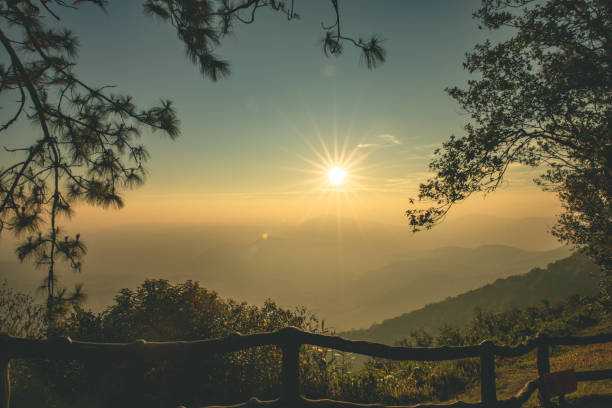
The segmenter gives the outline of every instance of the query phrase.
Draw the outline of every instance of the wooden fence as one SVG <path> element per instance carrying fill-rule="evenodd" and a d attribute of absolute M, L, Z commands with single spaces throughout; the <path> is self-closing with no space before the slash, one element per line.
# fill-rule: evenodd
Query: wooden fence
<path fill-rule="evenodd" d="M 467 358 L 479 358 L 481 366 L 481 403 L 456 402 L 451 404 L 421 404 L 412 407 L 430 408 L 439 407 L 520 407 L 540 385 L 539 378 L 528 382 L 514 397 L 504 400 L 497 400 L 495 380 L 495 356 L 518 357 L 537 348 L 537 367 L 540 377 L 550 372 L 549 347 L 553 345 L 583 345 L 612 342 L 612 333 L 582 337 L 569 336 L 561 337 L 539 336 L 515 347 L 501 346 L 486 340 L 477 345 L 453 347 L 447 346 L 431 348 L 396 347 L 362 341 L 353 341 L 338 337 L 305 332 L 293 327 L 289 327 L 273 332 L 247 335 L 233 334 L 224 338 L 193 341 L 159 342 L 147 342 L 141 339 L 131 343 L 100 343 L 73 341 L 69 338 L 42 340 L 15 338 L 0 334 L 0 408 L 10 408 L 10 360 L 15 358 L 28 359 L 114 360 L 127 359 L 161 360 L 186 358 L 193 359 L 202 358 L 209 354 L 231 352 L 258 346 L 275 345 L 282 348 L 282 389 L 280 397 L 271 401 L 263 401 L 253 398 L 246 402 L 230 406 L 234 408 L 268 407 L 345 408 L 385 407 L 380 404 L 361 404 L 342 401 L 306 399 L 299 393 L 299 347 L 305 344 L 394 360 L 432 361 L 453 360 Z M 576 372 L 576 381 L 589 381 L 605 379 L 612 379 L 612 369 Z"/>

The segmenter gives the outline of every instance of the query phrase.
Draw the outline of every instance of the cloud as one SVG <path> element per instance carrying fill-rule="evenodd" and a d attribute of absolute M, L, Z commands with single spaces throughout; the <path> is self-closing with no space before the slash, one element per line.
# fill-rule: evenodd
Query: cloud
<path fill-rule="evenodd" d="M 390 146 L 395 145 L 400 145 L 403 143 L 399 139 L 394 136 L 390 134 L 381 134 L 374 136 L 380 141 L 376 143 L 361 143 L 357 145 L 357 149 L 374 148 L 381 148 Z"/>
<path fill-rule="evenodd" d="M 336 75 L 336 69 L 335 65 L 327 64 L 321 69 L 321 75 L 326 78 L 335 77 Z"/>
<path fill-rule="evenodd" d="M 381 134 L 376 136 L 388 144 L 392 144 L 399 145 L 403 143 L 394 136 L 390 134 Z"/>
<path fill-rule="evenodd" d="M 361 149 L 375 147 L 381 146 L 379 144 L 369 143 L 361 143 L 356 146 L 359 149 Z"/>

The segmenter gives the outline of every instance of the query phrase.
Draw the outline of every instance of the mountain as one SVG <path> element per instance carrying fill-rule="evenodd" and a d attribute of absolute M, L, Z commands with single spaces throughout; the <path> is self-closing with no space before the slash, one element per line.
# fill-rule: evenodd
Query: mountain
<path fill-rule="evenodd" d="M 599 290 L 597 274 L 598 268 L 583 255 L 574 254 L 569 257 L 552 263 L 545 269 L 535 268 L 526 274 L 507 277 L 482 287 L 442 301 L 430 304 L 420 309 L 387 320 L 363 330 L 353 330 L 341 334 L 345 337 L 391 344 L 398 340 L 408 337 L 413 330 L 422 329 L 434 334 L 444 325 L 465 326 L 472 318 L 477 308 L 487 312 L 499 312 L 515 308 L 522 308 L 540 304 L 544 301 L 555 302 L 575 294 L 588 295 L 596 294 Z"/>
<path fill-rule="evenodd" d="M 346 286 L 345 293 L 358 295 L 351 303 L 356 305 L 341 318 L 345 323 L 355 324 L 366 321 L 372 322 L 420 308 L 427 304 L 441 300 L 481 286 L 499 279 L 518 274 L 536 267 L 544 267 L 549 263 L 570 255 L 568 248 L 560 248 L 550 251 L 535 252 L 499 245 L 488 245 L 475 248 L 447 247 L 426 251 L 405 253 L 402 260 L 391 263 L 381 268 L 362 275 Z"/>
<path fill-rule="evenodd" d="M 413 235 L 405 224 L 391 225 L 363 220 L 328 216 L 313 218 L 294 225 L 170 225 L 126 226 L 80 232 L 88 248 L 82 274 L 72 274 L 63 265 L 60 269 L 60 284 L 68 287 L 83 281 L 88 296 L 87 305 L 100 311 L 121 288 L 134 288 L 147 278 L 163 278 L 178 282 L 190 279 L 227 297 L 259 305 L 268 297 L 285 307 L 305 306 L 338 330 L 368 327 L 373 322 L 419 308 L 425 305 L 492 282 L 496 279 L 546 265 L 569 254 L 566 248 L 557 249 L 553 238 L 546 234 L 547 219 L 512 220 L 489 217 L 466 217 L 446 222 L 433 230 Z M 44 274 L 44 270 L 35 270 L 31 263 L 18 264 L 13 253 L 14 244 L 4 237 L 5 242 L 0 248 L 0 279 L 7 279 L 10 286 L 23 291 L 31 291 L 38 287 Z M 494 242 L 500 245 L 478 246 L 481 242 Z M 510 247 L 507 243 L 517 243 L 518 247 Z"/>

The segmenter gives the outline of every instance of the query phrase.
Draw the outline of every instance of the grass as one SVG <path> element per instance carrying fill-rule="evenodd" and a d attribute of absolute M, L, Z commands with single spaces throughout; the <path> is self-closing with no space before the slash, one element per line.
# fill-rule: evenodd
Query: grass
<path fill-rule="evenodd" d="M 579 371 L 606 369 L 612 368 L 612 343 L 605 343 L 585 346 L 552 347 L 550 360 L 551 372 L 573 369 Z M 518 358 L 496 358 L 496 382 L 498 399 L 507 399 L 517 393 L 528 381 L 537 377 L 536 352 L 534 351 Z M 577 391 L 566 396 L 567 407 L 604 408 L 612 407 L 612 380 L 579 382 Z M 455 398 L 467 402 L 480 402 L 480 387 L 479 383 Z M 612 331 L 612 321 L 589 329 L 577 334 L 583 336 Z M 538 408 L 543 407 L 540 402 L 536 391 L 523 407 L 528 408 Z"/>

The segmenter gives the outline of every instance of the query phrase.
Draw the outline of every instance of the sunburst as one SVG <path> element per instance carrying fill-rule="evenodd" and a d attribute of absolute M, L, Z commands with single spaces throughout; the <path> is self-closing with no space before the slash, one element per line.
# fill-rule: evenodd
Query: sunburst
<path fill-rule="evenodd" d="M 334 132 L 325 138 L 317 128 L 313 120 L 314 134 L 306 135 L 294 128 L 296 132 L 302 139 L 307 149 L 302 153 L 294 153 L 303 164 L 290 168 L 305 175 L 294 187 L 304 204 L 302 212 L 296 216 L 296 221 L 303 222 L 324 215 L 323 222 L 334 228 L 337 236 L 337 257 L 338 267 L 336 272 L 339 294 L 343 285 L 345 269 L 344 246 L 347 239 L 344 235 L 348 229 L 354 231 L 355 226 L 362 239 L 369 239 L 362 225 L 363 210 L 369 211 L 364 195 L 375 191 L 379 181 L 374 175 L 379 166 L 371 162 L 371 155 L 376 150 L 372 144 L 366 144 L 363 139 L 359 142 L 351 142 L 350 129 L 341 141 L 334 126 Z"/>
<path fill-rule="evenodd" d="M 340 143 L 336 131 L 331 138 L 324 138 L 317 130 L 314 137 L 301 136 L 308 149 L 306 154 L 295 154 L 306 166 L 292 169 L 308 175 L 300 184 L 307 188 L 301 189 L 304 196 L 314 200 L 310 210 L 303 214 L 304 220 L 318 214 L 336 215 L 338 236 L 341 241 L 342 229 L 341 218 L 352 218 L 359 227 L 361 223 L 355 208 L 357 204 L 363 204 L 359 196 L 370 191 L 369 185 L 375 181 L 373 177 L 366 175 L 378 166 L 366 164 L 366 160 L 374 149 L 363 149 L 363 143 L 351 143 L 349 132 Z M 330 144 L 326 140 L 332 139 Z"/>
<path fill-rule="evenodd" d="M 361 151 L 357 145 L 349 151 L 349 136 L 345 138 L 340 147 L 336 136 L 334 137 L 333 146 L 331 149 L 320 135 L 318 137 L 319 145 L 318 149 L 311 141 L 304 139 L 306 145 L 310 151 L 311 155 L 297 155 L 309 168 L 296 169 L 314 176 L 304 182 L 308 184 L 314 185 L 313 192 L 353 193 L 363 190 L 365 187 L 362 182 L 366 178 L 363 173 L 365 169 L 362 164 L 368 154 Z"/>

